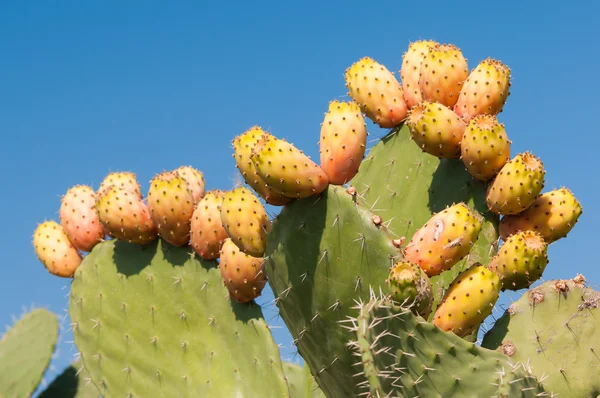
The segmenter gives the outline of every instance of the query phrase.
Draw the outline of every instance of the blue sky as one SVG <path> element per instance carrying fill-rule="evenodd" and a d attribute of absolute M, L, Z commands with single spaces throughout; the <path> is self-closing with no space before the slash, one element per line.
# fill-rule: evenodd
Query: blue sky
<path fill-rule="evenodd" d="M 464 2 L 449 8 L 428 1 L 426 8 L 399 2 L 306 2 L 287 5 L 282 2 L 204 2 L 120 2 L 17 1 L 0 3 L 0 163 L 4 188 L 0 200 L 5 226 L 1 231 L 0 324 L 7 325 L 28 306 L 40 304 L 64 316 L 67 305 L 68 280 L 50 276 L 36 258 L 30 241 L 37 222 L 57 218 L 61 195 L 74 184 L 98 185 L 109 171 L 134 170 L 147 193 L 148 182 L 157 172 L 189 164 L 205 172 L 208 188 L 231 189 L 237 177 L 229 141 L 255 123 L 290 141 L 317 160 L 319 127 L 329 101 L 345 97 L 343 71 L 362 56 L 371 56 L 393 71 L 399 70 L 402 55 L 410 41 L 427 38 L 460 46 L 471 68 L 489 55 L 511 66 L 513 78 L 512 93 L 500 118 L 513 142 L 513 154 L 529 149 L 543 160 L 547 171 L 546 190 L 568 185 L 585 207 L 583 217 L 568 238 L 551 245 L 545 278 L 569 278 L 582 271 L 593 285 L 600 285 L 600 275 L 594 254 L 600 210 L 595 162 L 600 144 L 597 124 L 600 85 L 594 75 L 600 61 L 596 48 L 600 32 L 596 18 L 600 8 L 595 2 L 526 2 L 500 6 L 497 2 Z M 66 333 L 49 378 L 72 360 L 71 336 Z M 273 331 L 285 359 L 292 359 L 291 338 L 283 327 Z M 381 137 L 387 131 L 369 124 L 370 139 Z M 273 309 L 266 309 L 268 319 L 274 316 Z M 267 292 L 262 303 L 273 297 Z"/>

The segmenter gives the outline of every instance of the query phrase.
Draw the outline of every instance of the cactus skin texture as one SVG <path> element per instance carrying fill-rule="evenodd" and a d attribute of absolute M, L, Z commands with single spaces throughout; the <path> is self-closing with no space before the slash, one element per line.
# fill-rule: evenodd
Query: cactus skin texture
<path fill-rule="evenodd" d="M 496 176 L 509 159 L 510 155 L 511 142 L 508 138 L 503 124 L 500 124 L 495 116 L 489 115 L 480 115 L 472 119 L 466 127 L 461 143 L 461 157 L 466 168 L 473 177 L 479 180 L 489 180 Z"/>
<path fill-rule="evenodd" d="M 468 65 L 467 61 L 460 50 L 456 46 L 449 44 L 437 44 L 430 47 L 421 65 L 420 70 L 419 84 L 422 94 L 423 100 L 439 103 L 447 107 L 452 108 L 456 103 L 464 83 L 469 74 Z"/>
<path fill-rule="evenodd" d="M 509 237 L 499 249 L 496 255 L 488 266 L 489 269 L 499 275 L 502 283 L 502 290 L 519 290 L 524 288 L 528 288 L 531 284 L 540 279 L 548 263 L 547 250 L 548 245 L 539 233 L 532 231 L 523 231 Z"/>
<path fill-rule="evenodd" d="M 409 44 L 408 49 L 403 55 L 402 65 L 400 73 L 403 91 L 405 100 L 409 109 L 413 107 L 422 101 L 422 95 L 419 85 L 420 67 L 425 57 L 429 51 L 429 47 L 440 44 L 432 40 L 419 40 Z"/>
<path fill-rule="evenodd" d="M 146 244 L 158 238 L 157 228 L 152 219 L 147 205 L 135 193 L 113 185 L 105 188 L 98 198 L 96 204 L 96 208 L 101 223 L 110 235 L 118 239 L 140 244 Z"/>
<path fill-rule="evenodd" d="M 264 270 L 264 258 L 260 257 L 253 257 L 241 251 L 231 239 L 227 238 L 224 242 L 220 254 L 220 258 L 219 267 L 224 283 L 232 297 L 240 303 L 246 303 L 255 299 L 260 295 L 266 283 L 266 274 Z"/>
<path fill-rule="evenodd" d="M 40 394 L 38 398 L 101 398 L 99 390 L 91 381 L 88 374 L 79 359 L 69 366 L 64 369 L 62 373 L 55 378 Z"/>
<path fill-rule="evenodd" d="M 99 187 L 97 194 L 101 194 L 105 190 L 111 186 L 115 186 L 125 190 L 132 193 L 140 199 L 143 197 L 140 185 L 135 174 L 131 172 L 111 172 L 104 178 Z"/>
<path fill-rule="evenodd" d="M 194 194 L 188 182 L 188 180 L 181 176 L 178 171 L 162 172 L 154 177 L 150 183 L 150 187 L 147 200 L 152 220 L 157 227 L 159 235 L 168 242 L 176 246 L 185 246 L 189 241 L 191 220 L 194 210 Z M 189 173 L 188 178 L 193 175 Z"/>
<path fill-rule="evenodd" d="M 320 166 L 327 175 L 330 184 L 342 185 L 350 181 L 357 173 L 365 153 L 367 141 L 367 133 L 365 121 L 357 104 L 353 102 L 341 102 L 336 100 L 331 102 L 321 127 L 320 142 Z"/>
<path fill-rule="evenodd" d="M 263 256 L 266 246 L 266 237 L 271 228 L 271 223 L 265 209 L 256 196 L 249 190 L 243 187 L 239 187 L 225 193 L 221 207 L 221 221 L 228 235 L 237 246 L 245 253 L 255 257 L 259 257 Z"/>
<path fill-rule="evenodd" d="M 471 72 L 464 84 L 454 108 L 455 112 L 467 122 L 476 116 L 485 114 L 492 115 L 496 115 L 501 112 L 509 95 L 511 73 L 510 68 L 500 61 L 488 58 L 480 62 Z"/>
<path fill-rule="evenodd" d="M 35 231 L 33 237 L 33 244 L 35 252 L 38 258 L 49 272 L 54 275 L 61 277 L 70 278 L 82 262 L 82 256 L 72 244 L 62 226 L 54 221 L 46 221 L 38 226 Z"/>
<path fill-rule="evenodd" d="M 506 216 L 502 218 L 499 229 L 501 237 L 505 240 L 510 236 L 518 232 L 527 230 L 539 232 L 547 243 L 551 243 L 567 236 L 579 219 L 583 211 L 582 206 L 570 190 L 565 188 L 562 188 L 539 195 L 527 210 L 517 215 Z"/>
<path fill-rule="evenodd" d="M 221 215 L 221 208 L 226 191 L 218 190 L 210 190 L 198 203 L 193 214 L 190 226 L 190 245 L 193 249 L 201 258 L 209 260 L 218 258 L 220 250 L 224 241 L 228 237 L 227 232 L 222 224 Z"/>
<path fill-rule="evenodd" d="M 383 128 L 391 128 L 400 124 L 406 117 L 409 109 L 404 99 L 402 87 L 392 72 L 391 72 L 383 65 L 369 57 L 363 57 L 358 61 L 351 65 L 345 72 L 345 78 L 346 86 L 349 90 L 348 94 L 361 108 L 368 118 L 378 125 Z"/>
<path fill-rule="evenodd" d="M 290 393 L 290 398 L 325 398 L 325 396 L 318 386 L 314 381 L 309 369 L 305 364 L 303 367 L 297 364 L 284 362 L 283 365 L 283 369 L 287 380 Z"/>
<path fill-rule="evenodd" d="M 543 164 L 539 158 L 529 152 L 525 152 L 517 155 L 506 163 L 498 174 L 488 187 L 486 195 L 486 202 L 490 210 L 496 214 L 509 215 L 517 214 L 529 208 L 533 203 L 544 187 L 545 173 Z"/>
<path fill-rule="evenodd" d="M 26 314 L 0 338 L 0 397 L 13 398 L 29 398 L 36 389 L 49 365 L 58 337 L 58 321 L 56 315 L 42 308 L 38 308 Z"/>
<path fill-rule="evenodd" d="M 461 337 L 471 334 L 491 313 L 500 293 L 502 284 L 499 276 L 482 265 L 475 264 L 470 268 L 460 273 L 449 287 L 433 318 L 433 323 L 445 331 L 450 331 Z"/>
<path fill-rule="evenodd" d="M 481 346 L 491 349 L 495 349 L 507 355 L 514 364 L 527 366 L 543 384 L 549 396 L 572 397 L 597 397 L 600 393 L 600 362 L 598 358 L 600 350 L 600 314 L 598 307 L 600 300 L 600 293 L 586 286 L 585 279 L 581 274 L 570 280 L 554 280 L 548 281 L 530 290 L 510 306 L 504 314 L 486 334 Z"/>
<path fill-rule="evenodd" d="M 386 282 L 390 285 L 391 295 L 393 300 L 403 305 L 411 308 L 415 314 L 427 318 L 431 312 L 433 297 L 431 282 L 428 276 L 418 265 L 406 261 L 402 261 L 394 264 L 390 271 L 390 274 Z"/>
<path fill-rule="evenodd" d="M 411 109 L 406 123 L 411 131 L 411 137 L 420 148 L 425 152 L 440 158 L 456 158 L 460 156 L 461 150 L 460 144 L 466 128 L 466 123 L 450 109 L 441 104 L 424 101 Z"/>
<path fill-rule="evenodd" d="M 102 395 L 106 397 L 170 397 L 251 396 L 288 397 L 288 391 L 281 365 L 279 351 L 263 318 L 260 307 L 239 304 L 229 298 L 215 262 L 198 259 L 190 248 L 174 247 L 161 238 L 144 246 L 112 240 L 96 246 L 78 270 L 72 283 L 69 312 L 73 325 L 75 343 L 80 352 L 85 368 Z"/>
<path fill-rule="evenodd" d="M 472 247 L 477 240 L 482 227 L 482 220 L 480 215 L 475 212 L 463 203 L 457 203 L 436 214 L 415 233 L 403 252 L 405 257 L 408 261 L 418 264 L 430 277 L 438 275 L 454 266 L 470 252 Z"/>
<path fill-rule="evenodd" d="M 294 199 L 286 197 L 277 192 L 267 185 L 266 181 L 257 173 L 256 167 L 251 159 L 252 151 L 254 147 L 259 141 L 272 139 L 274 137 L 258 126 L 254 126 L 237 137 L 231 142 L 234 148 L 234 152 L 233 156 L 236 162 L 236 166 L 246 183 L 251 187 L 269 204 L 275 206 L 282 206 Z"/>
<path fill-rule="evenodd" d="M 205 193 L 205 181 L 204 176 L 202 172 L 190 166 L 182 166 L 175 170 L 179 175 L 182 178 L 187 182 L 188 187 L 192 194 L 193 199 L 193 203 L 196 204 L 204 197 Z"/>
<path fill-rule="evenodd" d="M 303 198 L 318 194 L 328 187 L 329 180 L 324 170 L 301 151 L 283 139 L 272 138 L 262 140 L 254 146 L 251 158 L 260 177 L 273 189 L 285 196 L 292 198 Z"/>
<path fill-rule="evenodd" d="M 479 347 L 452 334 L 443 331 L 419 317 L 415 317 L 410 308 L 399 306 L 385 297 L 372 294 L 371 300 L 356 304 L 357 316 L 347 318 L 347 327 L 356 337 L 347 344 L 362 361 L 364 371 L 356 373 L 356 383 L 361 389 L 361 396 L 382 397 L 467 397 L 471 398 L 488 397 L 534 397 L 545 396 L 544 389 L 524 367 L 511 365 L 509 360 L 499 353 Z"/>
<path fill-rule="evenodd" d="M 83 185 L 78 185 L 69 189 L 63 197 L 61 201 L 61 206 L 59 210 L 61 225 L 75 248 L 82 251 L 88 252 L 103 239 L 105 235 L 96 210 L 95 205 L 96 200 L 94 191 L 91 187 Z"/>

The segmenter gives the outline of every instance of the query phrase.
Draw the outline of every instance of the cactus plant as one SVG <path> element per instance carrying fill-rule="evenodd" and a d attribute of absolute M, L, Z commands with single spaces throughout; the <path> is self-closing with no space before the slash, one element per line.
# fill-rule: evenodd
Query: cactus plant
<path fill-rule="evenodd" d="M 100 398 L 101 396 L 99 391 L 92 381 L 80 360 L 77 360 L 63 370 L 63 372 L 59 375 L 40 393 L 39 398 Z"/>

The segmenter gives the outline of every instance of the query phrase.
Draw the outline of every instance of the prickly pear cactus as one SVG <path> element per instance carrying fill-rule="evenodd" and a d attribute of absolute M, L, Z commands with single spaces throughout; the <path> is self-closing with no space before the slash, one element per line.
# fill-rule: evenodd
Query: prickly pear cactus
<path fill-rule="evenodd" d="M 290 398 L 324 398 L 325 396 L 315 382 L 311 374 L 309 369 L 306 365 L 302 366 L 293 363 L 283 362 L 283 368 L 287 381 L 290 392 Z"/>
<path fill-rule="evenodd" d="M 24 315 L 0 340 L 0 397 L 13 398 L 30 397 L 37 387 L 50 362 L 58 337 L 58 323 L 56 315 L 43 308 L 38 308 Z"/>
<path fill-rule="evenodd" d="M 554 396 L 567 397 L 597 397 L 600 393 L 600 314 L 598 308 L 600 301 L 600 293 L 586 286 L 584 278 L 580 275 L 571 280 L 556 280 L 548 281 L 530 290 L 514 303 L 485 335 L 482 346 L 492 349 L 496 349 L 508 356 L 513 363 L 526 365 L 537 378 L 543 381 L 546 390 Z"/>
<path fill-rule="evenodd" d="M 79 359 L 69 366 L 59 375 L 41 393 L 38 398 L 101 398 L 100 392 L 92 382 L 83 365 Z"/>
<path fill-rule="evenodd" d="M 77 270 L 72 285 L 69 314 L 73 323 L 75 343 L 80 351 L 85 368 L 104 397 L 137 397 L 258 396 L 288 397 L 288 390 L 282 369 L 278 348 L 262 315 L 260 307 L 249 304 L 242 305 L 230 299 L 215 262 L 198 259 L 190 247 L 178 248 L 160 239 L 148 245 L 140 246 L 122 241 L 109 241 L 96 246 Z"/>

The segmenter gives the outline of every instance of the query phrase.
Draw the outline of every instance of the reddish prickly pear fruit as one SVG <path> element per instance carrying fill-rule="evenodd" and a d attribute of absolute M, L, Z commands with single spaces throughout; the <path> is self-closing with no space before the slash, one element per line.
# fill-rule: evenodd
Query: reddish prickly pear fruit
<path fill-rule="evenodd" d="M 96 203 L 96 208 L 100 222 L 110 235 L 118 239 L 138 244 L 148 244 L 157 238 L 157 230 L 155 225 L 150 216 L 149 208 L 137 194 L 117 186 L 109 186 L 99 193 Z"/>
<path fill-rule="evenodd" d="M 423 100 L 440 103 L 450 108 L 456 104 L 463 85 L 469 74 L 468 64 L 460 49 L 453 45 L 449 44 L 435 44 L 429 48 L 429 50 L 421 64 L 419 82 Z"/>
<path fill-rule="evenodd" d="M 192 193 L 193 203 L 196 204 L 204 197 L 205 193 L 205 181 L 204 176 L 202 172 L 190 166 L 182 166 L 175 170 L 183 180 L 184 179 L 187 183 L 189 189 Z"/>
<path fill-rule="evenodd" d="M 232 298 L 241 303 L 247 303 L 259 297 L 267 281 L 266 273 L 264 270 L 264 258 L 251 256 L 241 251 L 231 239 L 227 238 L 223 244 L 220 254 L 219 268 L 224 282 Z"/>
<path fill-rule="evenodd" d="M 95 192 L 91 187 L 83 185 L 78 185 L 69 189 L 62 199 L 59 213 L 61 225 L 75 248 L 82 251 L 89 252 L 103 239 L 105 235 L 96 210 L 95 208 L 96 198 Z"/>
<path fill-rule="evenodd" d="M 510 69 L 506 65 L 499 61 L 488 58 L 480 63 L 477 67 L 473 69 L 463 86 L 454 109 L 456 113 L 468 122 L 475 116 L 484 114 L 495 115 L 501 112 L 509 95 L 511 73 Z"/>
<path fill-rule="evenodd" d="M 364 57 L 345 70 L 345 75 L 346 87 L 348 88 L 350 97 L 359 105 L 364 113 L 374 122 L 382 128 L 391 128 L 398 125 L 406 118 L 408 111 L 408 107 L 404 99 L 402 87 L 392 72 L 371 58 Z"/>
<path fill-rule="evenodd" d="M 110 172 L 104 179 L 101 183 L 99 188 L 97 192 L 99 194 L 112 185 L 128 191 L 133 193 L 141 199 L 143 196 L 141 192 L 141 187 L 139 183 L 136 178 L 135 174 L 131 172 Z"/>
<path fill-rule="evenodd" d="M 429 278 L 423 270 L 418 265 L 407 262 L 401 261 L 395 263 L 390 270 L 389 278 L 386 280 L 392 292 L 391 296 L 394 301 L 403 306 L 410 307 L 412 312 L 425 318 L 427 318 L 431 312 L 433 300 L 432 286 Z"/>
<path fill-rule="evenodd" d="M 547 244 L 544 240 L 541 235 L 533 231 L 522 231 L 510 237 L 500 248 L 498 252 L 488 265 L 488 269 L 498 274 L 502 283 L 502 290 L 519 290 L 528 287 L 542 276 L 548 262 L 547 253 Z"/>
<path fill-rule="evenodd" d="M 419 85 L 420 67 L 425 57 L 429 51 L 429 47 L 433 46 L 440 43 L 430 40 L 421 40 L 410 43 L 407 51 L 403 56 L 402 66 L 400 72 L 404 97 L 409 109 L 413 107 L 422 101 L 422 95 Z"/>
<path fill-rule="evenodd" d="M 433 319 L 433 323 L 444 331 L 450 331 L 461 337 L 469 335 L 490 315 L 499 297 L 501 286 L 500 277 L 477 262 L 468 269 L 460 273 L 450 285 L 435 313 Z"/>
<path fill-rule="evenodd" d="M 459 203 L 448 207 L 430 218 L 424 226 L 417 230 L 403 252 L 406 260 L 419 265 L 426 273 L 430 277 L 436 276 L 449 269 L 461 260 L 468 254 L 478 237 L 482 227 L 482 218 L 476 211 L 471 209 L 465 203 Z"/>
<path fill-rule="evenodd" d="M 343 185 L 352 179 L 357 173 L 365 152 L 367 140 L 367 133 L 365 121 L 357 104 L 353 102 L 341 102 L 336 100 L 331 102 L 321 127 L 320 146 L 320 165 L 327 175 L 330 184 Z"/>
<path fill-rule="evenodd" d="M 512 142 L 508 138 L 503 124 L 500 124 L 495 116 L 491 115 L 479 115 L 472 119 L 467 126 L 461 142 L 461 157 L 466 168 L 471 175 L 475 178 L 483 181 L 491 179 L 497 175 L 510 157 L 510 150 Z"/>
<path fill-rule="evenodd" d="M 303 198 L 319 194 L 325 190 L 329 183 L 328 177 L 321 167 L 315 163 L 301 151 L 282 139 L 273 138 L 262 140 L 254 146 L 251 158 L 260 177 L 273 189 L 285 196 L 292 198 Z"/>
<path fill-rule="evenodd" d="M 49 272 L 54 275 L 61 277 L 70 278 L 82 262 L 82 256 L 72 244 L 63 227 L 54 221 L 47 221 L 37 226 L 33 236 L 33 243 L 35 252 L 38 258 Z"/>
<path fill-rule="evenodd" d="M 541 235 L 546 242 L 551 243 L 566 236 L 570 232 L 577 222 L 583 211 L 581 205 L 571 191 L 563 187 L 540 195 L 535 200 L 529 208 L 520 214 L 502 217 L 499 228 L 500 236 L 505 240 L 510 236 L 520 231 L 535 231 L 541 234 Z"/>
<path fill-rule="evenodd" d="M 261 140 L 268 140 L 274 137 L 258 126 L 254 126 L 245 132 L 234 138 L 232 142 L 234 149 L 234 157 L 237 168 L 248 185 L 254 189 L 268 204 L 275 206 L 281 206 L 290 202 L 293 198 L 286 197 L 277 192 L 267 185 L 266 181 L 256 172 L 256 167 L 251 159 L 252 150 L 257 143 Z"/>
<path fill-rule="evenodd" d="M 159 235 L 165 240 L 175 246 L 185 246 L 189 241 L 191 220 L 194 210 L 194 200 L 193 193 L 186 180 L 176 171 L 159 173 L 151 181 L 147 199 L 151 217 L 158 230 Z"/>
<path fill-rule="evenodd" d="M 427 101 L 423 101 L 410 110 L 406 123 L 411 132 L 411 137 L 420 148 L 425 152 L 440 158 L 458 158 L 461 150 L 461 142 L 466 126 L 465 122 L 449 108 L 441 104 Z"/>
<path fill-rule="evenodd" d="M 265 209 L 256 196 L 249 190 L 243 187 L 239 187 L 226 193 L 221 206 L 221 221 L 228 235 L 241 251 L 254 257 L 262 257 L 266 248 L 266 237 L 271 228 L 271 223 Z"/>
<path fill-rule="evenodd" d="M 545 172 L 543 164 L 539 158 L 528 152 L 519 154 L 504 165 L 498 174 L 488 187 L 486 195 L 486 202 L 489 209 L 496 214 L 509 215 L 517 214 L 525 210 L 531 206 L 544 187 Z"/>
<path fill-rule="evenodd" d="M 225 192 L 220 190 L 212 190 L 207 192 L 197 205 L 194 211 L 191 222 L 190 239 L 190 244 L 193 249 L 201 258 L 209 260 L 218 258 L 221 247 L 224 241 L 228 237 L 227 232 L 222 224 L 221 217 L 221 208 Z"/>

